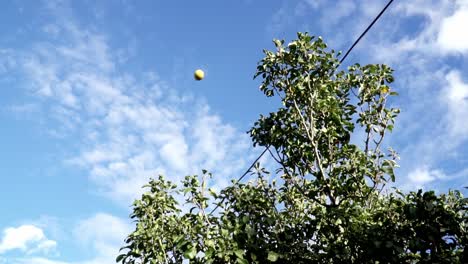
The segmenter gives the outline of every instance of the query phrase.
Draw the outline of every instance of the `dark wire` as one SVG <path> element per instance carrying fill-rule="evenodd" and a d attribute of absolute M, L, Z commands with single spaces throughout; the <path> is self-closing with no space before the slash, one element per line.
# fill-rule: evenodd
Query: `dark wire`
<path fill-rule="evenodd" d="M 381 11 L 374 19 L 372 22 L 366 29 L 353 44 L 348 50 L 340 61 L 340 65 L 342 63 L 353 49 L 367 33 L 382 15 L 386 10 L 392 3 L 395 0 L 390 0 L 387 4 Z"/>
<path fill-rule="evenodd" d="M 378 20 L 394 0 L 390 0 L 387 4 L 374 19 L 372 22 L 358 38 L 348 50 L 340 61 L 340 65 L 342 63 L 353 49 L 367 33 Z M 248 173 L 251 169 L 266 152 L 269 148 L 269 146 L 268 145 L 265 149 L 256 159 L 249 167 L 245 172 L 236 182 L 240 182 Z M 223 197 L 223 198 L 215 207 L 209 214 L 210 216 L 216 210 L 225 199 L 225 197 Z"/>
<path fill-rule="evenodd" d="M 239 182 L 249 173 L 252 168 L 265 153 L 269 148 L 269 146 L 268 145 L 265 149 L 256 159 L 249 167 L 242 176 L 238 179 L 236 183 Z M 225 197 L 223 197 L 223 198 L 209 214 L 210 215 L 214 212 L 225 199 Z"/>

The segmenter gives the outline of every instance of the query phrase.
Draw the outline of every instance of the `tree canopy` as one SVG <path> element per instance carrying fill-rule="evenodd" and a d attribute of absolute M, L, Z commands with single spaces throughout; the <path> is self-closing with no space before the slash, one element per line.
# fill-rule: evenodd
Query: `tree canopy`
<path fill-rule="evenodd" d="M 249 131 L 254 146 L 266 147 L 278 165 L 278 170 L 271 173 L 257 163 L 252 171 L 253 179 L 246 183 L 233 180 L 231 185 L 218 192 L 210 188 L 211 173 L 204 170 L 200 175 L 186 176 L 180 187 L 161 176 L 150 180 L 142 197 L 134 202 L 131 218 L 135 220 L 136 228 L 126 239 L 116 262 L 123 263 L 462 263 L 468 263 L 467 207 L 468 201 L 457 190 L 438 195 L 433 191 L 414 191 L 406 194 L 395 188 L 385 188 L 386 184 L 395 180 L 394 170 L 397 166 L 398 155 L 392 148 L 383 148 L 385 135 L 392 131 L 399 109 L 390 107 L 389 99 L 398 94 L 392 89 L 393 70 L 386 65 L 372 64 L 363 66 L 356 64 L 338 72 L 338 54 L 328 49 L 323 40 L 304 33 L 298 33 L 297 39 L 285 45 L 283 40 L 274 40 L 276 51 L 265 50 L 263 59 L 259 62 L 255 76 L 262 79 L 260 90 L 268 97 L 279 97 L 282 103 L 278 110 L 260 118 Z M 187 204 L 178 202 L 182 196 Z M 359 146 L 351 142 L 363 142 Z"/>

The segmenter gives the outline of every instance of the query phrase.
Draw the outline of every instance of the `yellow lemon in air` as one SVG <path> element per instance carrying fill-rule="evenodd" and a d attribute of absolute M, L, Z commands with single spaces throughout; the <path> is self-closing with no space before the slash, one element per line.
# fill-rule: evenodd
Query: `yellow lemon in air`
<path fill-rule="evenodd" d="M 204 77 L 204 73 L 201 69 L 197 69 L 194 73 L 194 76 L 195 80 L 199 81 L 203 79 Z"/>

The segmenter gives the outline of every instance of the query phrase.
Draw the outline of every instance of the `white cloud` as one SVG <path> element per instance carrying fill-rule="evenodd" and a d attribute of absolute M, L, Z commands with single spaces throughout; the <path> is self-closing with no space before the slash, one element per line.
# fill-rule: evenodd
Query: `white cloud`
<path fill-rule="evenodd" d="M 71 234 L 76 246 L 75 250 L 80 249 L 87 252 L 96 252 L 95 256 L 89 259 L 63 260 L 57 259 L 57 253 L 53 260 L 51 257 L 40 257 L 35 255 L 28 257 L 27 255 L 35 254 L 40 252 L 44 253 L 57 246 L 55 241 L 45 239 L 42 230 L 36 227 L 26 226 L 21 227 L 22 233 L 29 233 L 30 240 L 36 241 L 35 247 L 27 246 L 24 249 L 26 255 L 18 258 L 8 258 L 6 263 L 11 264 L 110 264 L 115 263 L 115 258 L 119 253 L 119 249 L 124 243 L 124 239 L 134 230 L 129 219 L 124 219 L 105 213 L 98 213 L 90 217 L 79 221 L 75 225 L 71 227 Z M 39 221 L 50 223 L 52 218 L 47 217 Z M 11 235 L 18 237 L 19 231 Z M 21 244 L 32 244 L 27 242 Z M 0 263 L 3 263 L 1 256 Z"/>
<path fill-rule="evenodd" d="M 368 45 L 372 46 L 374 50 L 372 53 L 380 59 L 378 60 L 384 60 L 388 63 L 397 63 L 415 54 L 424 54 L 425 57 L 432 59 L 437 59 L 449 53 L 463 53 L 468 51 L 468 39 L 464 33 L 464 26 L 468 23 L 466 17 L 468 13 L 468 6 L 464 0 L 453 1 L 451 0 L 437 1 L 418 0 L 414 1 L 405 1 L 397 3 L 387 12 L 386 16 L 391 16 L 394 23 L 383 24 L 379 25 L 379 31 L 375 33 L 378 37 L 371 33 L 372 39 Z M 401 23 L 407 18 L 418 18 L 424 20 L 422 30 L 410 34 L 406 34 L 396 41 L 392 36 L 396 33 L 406 33 L 406 30 L 412 31 L 406 27 L 413 27 L 416 25 L 406 25 Z"/>
<path fill-rule="evenodd" d="M 444 179 L 448 177 L 444 174 L 444 173 L 439 170 L 432 170 L 426 167 L 419 167 L 409 173 L 408 177 L 411 182 L 417 186 L 421 186 L 429 183 L 439 179 Z"/>
<path fill-rule="evenodd" d="M 223 160 L 226 158 L 227 152 L 226 146 L 232 147 L 232 151 L 235 153 L 239 153 L 242 149 L 247 148 L 246 142 L 240 140 L 235 144 L 231 144 L 231 140 L 237 137 L 237 131 L 231 126 L 223 123 L 219 116 L 209 114 L 209 108 L 206 106 L 199 110 L 191 127 L 191 134 L 194 140 L 195 144 L 194 148 L 197 152 L 193 155 L 192 159 L 198 163 L 202 163 L 204 168 L 205 167 L 213 170 L 216 163 Z M 208 159 L 204 158 L 206 157 L 211 157 Z"/>
<path fill-rule="evenodd" d="M 123 244 L 125 238 L 132 230 L 132 228 L 128 221 L 125 221 L 117 217 L 103 213 L 98 213 L 92 217 L 81 221 L 74 230 L 74 234 L 77 240 L 84 246 L 93 248 L 98 254 L 97 259 L 107 259 L 107 263 L 111 263 L 119 253 L 118 250 Z M 88 264 L 88 261 L 83 262 Z"/>
<path fill-rule="evenodd" d="M 0 254 L 13 250 L 20 250 L 24 252 L 33 253 L 40 252 L 47 253 L 51 250 L 55 249 L 57 244 L 55 241 L 47 239 L 42 229 L 32 225 L 23 225 L 16 228 L 12 227 L 7 228 L 3 231 L 3 235 L 2 239 L 0 243 Z"/>
<path fill-rule="evenodd" d="M 34 248 L 28 251 L 27 252 L 28 255 L 37 253 L 41 253 L 41 252 L 47 255 L 50 253 L 52 253 L 55 249 L 57 245 L 57 242 L 52 240 L 45 240 L 40 242 L 39 241 L 38 245 Z"/>
<path fill-rule="evenodd" d="M 461 1 L 458 9 L 450 16 L 443 19 L 440 25 L 440 29 L 439 33 L 437 37 L 437 42 L 442 49 L 443 50 L 449 52 L 458 52 L 463 53 L 468 52 L 468 34 L 466 34 L 466 25 L 468 25 L 468 5 L 466 2 L 462 4 Z"/>
<path fill-rule="evenodd" d="M 48 258 L 36 257 L 33 257 L 29 258 L 19 258 L 11 260 L 7 260 L 10 261 L 5 263 L 12 264 L 71 264 L 70 262 L 66 262 L 54 260 L 46 259 Z"/>
<path fill-rule="evenodd" d="M 447 172 L 443 170 L 438 168 L 434 168 L 426 165 L 416 166 L 415 168 L 408 173 L 406 182 L 401 182 L 400 187 L 404 190 L 409 191 L 413 191 L 416 189 L 429 189 L 434 190 L 437 192 L 446 192 L 447 190 L 446 182 L 452 182 L 450 189 L 457 189 L 459 190 L 466 186 L 466 176 L 468 173 L 468 168 L 463 168 L 453 172 L 453 167 L 451 173 L 447 173 Z"/>
<path fill-rule="evenodd" d="M 458 138 L 460 141 L 468 138 L 468 124 L 467 120 L 468 116 L 468 83 L 463 82 L 461 78 L 461 72 L 454 70 L 447 73 L 446 79 L 448 83 L 446 89 L 444 89 L 441 95 L 442 100 L 446 103 L 447 107 L 449 110 L 446 115 L 446 120 L 448 121 L 450 130 L 453 138 L 454 137 Z"/>
<path fill-rule="evenodd" d="M 212 113 L 206 103 L 187 95 L 182 95 L 174 89 L 169 89 L 165 83 L 152 71 L 142 74 L 129 72 L 119 64 L 119 54 L 111 46 L 105 35 L 92 31 L 81 29 L 71 16 L 66 18 L 58 15 L 60 23 L 46 25 L 45 32 L 60 32 L 60 41 L 33 43 L 33 50 L 21 54 L 23 69 L 28 83 L 38 97 L 43 115 L 60 126 L 48 128 L 50 134 L 58 137 L 72 139 L 79 142 L 81 147 L 67 159 L 67 163 L 73 166 L 80 166 L 89 172 L 89 177 L 96 185 L 101 193 L 126 206 L 142 192 L 141 186 L 151 178 L 163 173 L 177 183 L 186 174 L 199 173 L 203 167 L 221 175 L 214 181 L 214 185 L 224 185 L 241 170 L 245 160 L 250 155 L 247 135 L 222 121 L 218 115 Z M 64 8 L 57 4 L 50 6 L 52 10 Z"/>
<path fill-rule="evenodd" d="M 352 14 L 357 8 L 357 4 L 352 0 L 342 0 L 340 1 L 336 1 L 336 4 L 327 6 L 327 7 L 320 11 L 321 20 L 321 24 L 323 28 L 329 30 L 333 27 L 335 27 L 338 22 L 346 18 Z"/>
<path fill-rule="evenodd" d="M 168 165 L 176 170 L 181 171 L 187 171 L 187 158 L 186 160 L 188 147 L 183 137 L 179 136 L 180 137 L 175 137 L 171 140 L 164 144 L 160 149 L 160 156 Z"/>

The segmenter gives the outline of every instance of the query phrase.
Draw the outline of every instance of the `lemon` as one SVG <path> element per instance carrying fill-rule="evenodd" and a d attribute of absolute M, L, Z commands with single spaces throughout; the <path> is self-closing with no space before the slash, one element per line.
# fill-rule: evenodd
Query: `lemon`
<path fill-rule="evenodd" d="M 199 81 L 203 79 L 204 77 L 204 73 L 201 69 L 197 69 L 194 73 L 194 76 L 195 80 Z"/>

